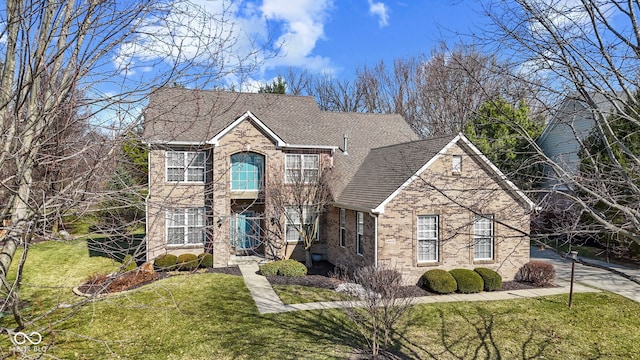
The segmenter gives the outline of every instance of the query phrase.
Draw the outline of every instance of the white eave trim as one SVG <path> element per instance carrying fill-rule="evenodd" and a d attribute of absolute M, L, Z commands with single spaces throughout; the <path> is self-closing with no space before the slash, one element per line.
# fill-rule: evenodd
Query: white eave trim
<path fill-rule="evenodd" d="M 315 149 L 328 150 L 337 151 L 339 148 L 339 146 L 321 145 L 307 145 L 289 144 L 285 144 L 280 148 L 289 149 Z"/>
<path fill-rule="evenodd" d="M 375 208 L 372 212 L 380 214 L 384 213 L 385 206 L 391 201 L 403 190 L 413 182 L 416 178 L 420 177 L 423 172 L 444 154 L 447 153 L 450 148 L 460 140 L 462 140 L 476 155 L 498 175 L 500 179 L 506 183 L 528 206 L 530 210 L 537 210 L 539 209 L 531 199 L 530 199 L 512 182 L 485 156 L 481 153 L 479 149 L 468 140 L 464 135 L 460 133 L 444 147 L 433 157 L 388 197 Z"/>
<path fill-rule="evenodd" d="M 444 147 L 415 173 L 408 179 L 397 189 L 382 202 L 376 208 L 371 211 L 375 213 L 383 214 L 385 206 L 391 201 L 403 190 L 408 186 L 426 170 L 430 166 L 452 147 L 460 138 L 462 134 L 459 134 Z"/>
<path fill-rule="evenodd" d="M 254 122 L 256 126 L 266 133 L 275 142 L 276 146 L 283 147 L 286 143 L 269 128 L 253 114 L 249 111 L 245 113 L 221 131 L 215 136 L 206 143 L 218 146 L 221 138 L 223 137 L 245 120 L 249 119 Z"/>
<path fill-rule="evenodd" d="M 190 141 L 170 141 L 154 140 L 156 141 L 143 142 L 147 145 L 160 145 L 179 146 L 202 146 L 206 144 L 206 142 Z"/>

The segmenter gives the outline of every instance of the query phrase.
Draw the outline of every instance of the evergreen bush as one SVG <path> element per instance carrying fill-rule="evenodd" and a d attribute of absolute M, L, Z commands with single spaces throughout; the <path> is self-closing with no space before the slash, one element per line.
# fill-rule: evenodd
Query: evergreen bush
<path fill-rule="evenodd" d="M 177 262 L 177 256 L 172 254 L 163 254 L 159 256 L 154 260 L 154 268 L 158 271 L 168 271 L 173 270 L 176 268 Z"/>
<path fill-rule="evenodd" d="M 491 291 L 500 290 L 502 287 L 502 278 L 500 274 L 493 270 L 486 268 L 477 268 L 473 270 L 482 277 L 484 284 L 484 291 Z"/>
<path fill-rule="evenodd" d="M 198 268 L 198 258 L 195 254 L 187 253 L 186 254 L 182 254 L 177 257 L 177 265 L 179 270 L 186 271 L 190 271 L 194 270 Z"/>
<path fill-rule="evenodd" d="M 455 278 L 457 285 L 457 292 L 462 293 L 477 293 L 482 291 L 484 287 L 484 283 L 482 278 L 479 274 L 472 270 L 466 269 L 453 269 L 448 272 Z"/>
<path fill-rule="evenodd" d="M 424 273 L 421 278 L 422 286 L 428 291 L 440 294 L 447 294 L 452 293 L 456 290 L 457 286 L 455 278 L 451 274 L 444 270 L 440 269 L 433 269 Z"/>

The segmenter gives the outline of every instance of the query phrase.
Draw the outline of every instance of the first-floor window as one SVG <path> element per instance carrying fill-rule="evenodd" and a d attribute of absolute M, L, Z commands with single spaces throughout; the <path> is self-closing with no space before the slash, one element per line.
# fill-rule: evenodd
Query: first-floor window
<path fill-rule="evenodd" d="M 356 237 L 356 251 L 358 255 L 363 255 L 363 245 L 364 223 L 364 214 L 361 212 L 357 212 Z"/>
<path fill-rule="evenodd" d="M 178 209 L 171 209 L 166 211 L 166 230 L 167 244 L 174 245 L 201 244 L 204 243 L 205 231 L 205 208 L 180 208 Z"/>
<path fill-rule="evenodd" d="M 339 239 L 339 243 L 341 247 L 345 247 L 346 235 L 346 210 L 344 209 L 340 209 L 340 220 Z"/>
<path fill-rule="evenodd" d="M 287 242 L 298 242 L 303 240 L 301 233 L 304 231 L 308 233 L 312 231 L 316 231 L 315 238 L 317 240 L 319 233 L 318 229 L 314 227 L 316 215 L 313 209 L 313 207 L 309 206 L 297 207 L 299 206 L 291 206 L 286 208 L 286 233 L 285 237 Z"/>
<path fill-rule="evenodd" d="M 494 236 L 493 215 L 475 215 L 474 222 L 474 244 L 473 242 L 474 250 L 474 260 L 493 260 L 494 242 Z"/>
<path fill-rule="evenodd" d="M 427 216 L 418 216 L 417 223 L 417 258 L 418 262 L 434 262 L 438 261 L 438 215 L 429 215 Z"/>

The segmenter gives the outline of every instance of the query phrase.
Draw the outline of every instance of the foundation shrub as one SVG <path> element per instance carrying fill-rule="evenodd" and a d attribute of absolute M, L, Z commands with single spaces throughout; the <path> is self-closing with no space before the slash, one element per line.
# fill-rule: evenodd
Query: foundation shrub
<path fill-rule="evenodd" d="M 493 270 L 486 268 L 477 268 L 473 270 L 480 275 L 484 283 L 484 291 L 491 291 L 500 290 L 502 287 L 502 278 L 500 274 Z"/>
<path fill-rule="evenodd" d="M 442 294 L 447 294 L 452 293 L 456 290 L 457 286 L 455 278 L 448 272 L 444 270 L 440 269 L 433 269 L 424 273 L 421 278 L 422 287 L 431 292 Z"/>
<path fill-rule="evenodd" d="M 482 291 L 484 287 L 484 283 L 482 278 L 479 274 L 472 270 L 466 269 L 453 269 L 448 272 L 455 278 L 457 285 L 457 292 L 462 293 L 477 293 Z"/>

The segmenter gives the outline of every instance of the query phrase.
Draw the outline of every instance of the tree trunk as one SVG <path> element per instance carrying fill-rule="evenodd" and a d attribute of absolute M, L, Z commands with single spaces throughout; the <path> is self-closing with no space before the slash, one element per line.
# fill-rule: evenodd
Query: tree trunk
<path fill-rule="evenodd" d="M 307 268 L 311 268 L 313 267 L 313 263 L 311 255 L 311 249 L 309 248 L 307 249 L 305 249 L 305 264 Z"/>

